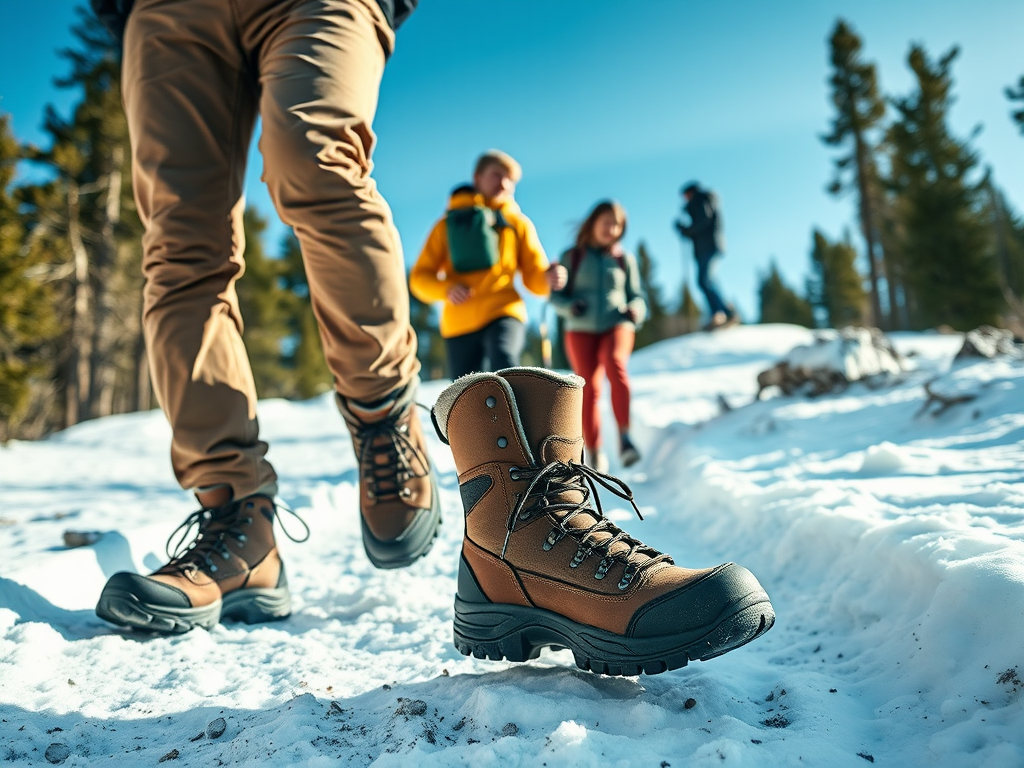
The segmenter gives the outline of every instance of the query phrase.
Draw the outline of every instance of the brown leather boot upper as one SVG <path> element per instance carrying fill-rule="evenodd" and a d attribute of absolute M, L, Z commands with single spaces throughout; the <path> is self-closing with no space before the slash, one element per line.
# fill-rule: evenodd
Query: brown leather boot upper
<path fill-rule="evenodd" d="M 429 463 L 424 436 L 413 398 L 415 387 L 410 385 L 407 392 L 400 393 L 393 402 L 375 408 L 338 397 L 338 404 L 352 436 L 353 445 L 359 464 L 360 511 L 367 526 L 378 541 L 387 542 L 400 538 L 414 522 L 421 511 L 430 509 L 433 503 Z"/>
<path fill-rule="evenodd" d="M 542 608 L 587 625 L 624 635 L 638 609 L 711 573 L 713 569 L 691 570 L 675 566 L 669 557 L 639 542 L 603 517 L 593 487 L 604 486 L 632 498 L 621 482 L 582 466 L 582 378 L 563 376 L 541 369 L 517 368 L 464 377 L 443 393 L 433 413 L 439 431 L 452 447 L 467 517 L 463 555 L 486 597 L 493 602 Z"/>
<path fill-rule="evenodd" d="M 229 592 L 244 588 L 272 588 L 278 585 L 282 567 L 273 532 L 275 512 L 274 502 L 266 496 L 251 496 L 210 509 L 202 509 L 191 515 L 178 529 L 182 532 L 170 561 L 147 578 L 176 588 L 185 593 L 194 608 L 210 605 Z M 197 529 L 194 540 L 187 542 L 192 529 Z"/>

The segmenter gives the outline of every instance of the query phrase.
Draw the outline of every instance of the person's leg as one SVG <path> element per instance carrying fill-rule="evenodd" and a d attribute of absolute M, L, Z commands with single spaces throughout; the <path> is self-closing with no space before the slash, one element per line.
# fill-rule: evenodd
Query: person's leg
<path fill-rule="evenodd" d="M 225 485 L 239 498 L 260 491 L 273 495 L 277 475 L 264 457 L 268 446 L 258 439 L 255 386 L 241 335 L 242 325 L 234 284 L 243 271 L 243 186 L 245 162 L 255 119 L 254 83 L 236 43 L 229 4 L 212 0 L 192 0 L 176 3 L 140 0 L 133 10 L 126 30 L 122 89 L 132 146 L 133 185 L 140 217 L 143 223 L 144 328 L 155 393 L 172 427 L 172 463 L 177 479 L 186 490 Z"/>
<path fill-rule="evenodd" d="M 401 245 L 389 208 L 370 175 L 375 137 L 372 128 L 382 73 L 395 38 L 376 0 L 301 0 L 285 3 L 263 0 L 242 5 L 243 46 L 259 55 L 264 179 L 283 221 L 292 227 L 301 244 L 314 313 L 318 319 L 325 356 L 340 395 L 348 400 L 374 402 L 411 383 L 417 375 L 416 337 L 409 321 L 409 303 Z"/>
<path fill-rule="evenodd" d="M 245 160 L 255 118 L 255 82 L 237 45 L 237 31 L 229 4 L 219 0 L 137 1 L 126 30 L 122 88 L 131 141 L 134 191 L 145 234 L 143 241 L 144 327 L 156 394 L 172 426 L 172 465 L 182 487 L 195 490 L 203 508 L 188 518 L 169 562 L 149 576 L 126 572 L 113 574 L 103 589 L 95 611 L 102 618 L 116 624 L 175 634 L 230 617 L 252 622 L 283 618 L 290 614 L 290 598 L 274 535 L 276 475 L 264 457 L 267 446 L 258 439 L 255 386 L 241 337 L 242 325 L 234 283 L 243 270 L 242 191 Z"/>
<path fill-rule="evenodd" d="M 568 331 L 564 334 L 566 347 L 566 353 L 574 373 L 585 381 L 582 396 L 583 409 L 582 424 L 585 447 L 589 451 L 595 451 L 600 448 L 600 428 L 599 405 L 603 372 L 600 367 L 598 351 L 600 343 L 601 335 L 592 333 Z"/>
<path fill-rule="evenodd" d="M 698 284 L 707 299 L 710 314 L 713 316 L 720 312 L 728 316 L 732 314 L 721 298 L 714 281 L 714 274 L 716 270 L 719 258 L 718 254 L 697 258 L 698 274 Z"/>
<path fill-rule="evenodd" d="M 611 392 L 612 407 L 620 434 L 628 432 L 630 424 L 630 387 L 627 369 L 628 361 L 633 349 L 635 340 L 635 331 L 629 326 L 622 324 L 601 335 L 598 357 L 607 374 Z"/>
<path fill-rule="evenodd" d="M 520 365 L 521 357 L 525 345 L 526 327 L 520 320 L 510 317 L 502 317 L 490 323 L 484 330 L 484 352 L 487 362 L 487 370 L 491 372 Z"/>
<path fill-rule="evenodd" d="M 409 321 L 409 301 L 401 247 L 390 211 L 371 176 L 374 137 L 372 126 L 385 60 L 393 48 L 394 36 L 376 0 L 251 0 L 239 4 L 242 46 L 259 60 L 264 178 L 283 221 L 292 226 L 301 244 L 313 308 L 318 321 L 327 364 L 335 377 L 338 405 L 351 434 L 359 465 L 361 526 L 366 554 L 378 568 L 395 568 L 409 565 L 430 550 L 440 522 L 440 503 L 415 402 L 419 365 L 416 355 L 416 337 Z"/>
<path fill-rule="evenodd" d="M 453 380 L 470 373 L 483 371 L 484 352 L 483 335 L 483 330 L 445 339 L 445 344 L 449 376 Z"/>

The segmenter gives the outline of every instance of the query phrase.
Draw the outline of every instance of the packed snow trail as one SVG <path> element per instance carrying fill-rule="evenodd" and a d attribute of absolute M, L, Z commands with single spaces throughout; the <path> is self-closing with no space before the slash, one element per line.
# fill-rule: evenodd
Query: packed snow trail
<path fill-rule="evenodd" d="M 915 366 L 896 385 L 872 390 L 861 384 L 815 399 L 777 397 L 752 404 L 757 374 L 811 334 L 790 326 L 757 326 L 686 337 L 650 347 L 632 358 L 635 434 L 646 457 L 629 481 L 647 521 L 638 523 L 623 503 L 609 498 L 613 520 L 690 568 L 734 560 L 753 570 L 773 598 L 779 621 L 762 639 L 717 659 L 653 677 L 608 678 L 577 670 L 568 652 L 549 652 L 527 665 L 462 658 L 451 644 L 451 615 L 462 526 L 460 499 L 451 454 L 431 435 L 430 449 L 440 475 L 446 522 L 431 554 L 404 572 L 377 572 L 362 553 L 356 504 L 356 467 L 346 431 L 328 396 L 304 403 L 261 402 L 261 427 L 282 482 L 281 499 L 305 518 L 314 535 L 300 546 L 279 535 L 293 593 L 294 615 L 285 622 L 255 626 L 228 624 L 175 637 L 150 637 L 116 630 L 95 617 L 92 608 L 106 578 L 119 569 L 152 570 L 164 560 L 164 541 L 195 503 L 175 486 L 168 461 L 169 429 L 157 411 L 89 422 L 40 443 L 13 443 L 0 451 L 0 761 L 33 766 L 67 756 L 62 765 L 255 765 L 346 765 L 755 766 L 830 765 L 1023 766 L 1024 742 L 1024 364 L 996 361 L 962 363 L 946 374 L 960 337 L 899 334 L 894 340 Z M 936 416 L 923 412 L 925 382 L 938 375 L 979 397 Z M 60 539 L 64 530 L 104 532 L 92 546 L 67 550 Z M 422 387 L 420 401 L 431 403 L 444 384 Z M 720 394 L 734 410 L 721 414 Z"/>

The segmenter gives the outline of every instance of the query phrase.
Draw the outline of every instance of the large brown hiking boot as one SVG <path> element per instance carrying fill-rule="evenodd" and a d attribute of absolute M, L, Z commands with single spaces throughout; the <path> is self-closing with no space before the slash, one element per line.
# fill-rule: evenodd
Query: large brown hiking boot
<path fill-rule="evenodd" d="M 431 414 L 440 438 L 450 444 L 455 459 L 466 516 L 466 531 L 460 563 L 454 625 L 455 644 L 462 654 L 521 662 L 538 656 L 542 647 L 569 648 L 580 668 L 611 675 L 653 674 L 685 666 L 691 660 L 708 660 L 753 640 L 772 626 L 776 617 L 766 594 L 751 572 L 732 563 L 696 571 L 674 565 L 672 559 L 628 535 L 604 517 L 596 495 L 598 485 L 632 502 L 632 494 L 622 481 L 582 464 L 582 379 L 533 368 L 510 368 L 494 374 L 474 374 L 459 379 L 441 394 Z"/>
<path fill-rule="evenodd" d="M 337 403 L 352 435 L 353 445 L 359 464 L 360 505 L 362 538 L 368 558 L 377 568 L 392 569 L 410 565 L 430 550 L 441 522 L 440 504 L 435 477 L 427 455 L 425 440 L 415 406 L 416 381 L 379 403 L 362 403 L 338 396 Z"/>
<path fill-rule="evenodd" d="M 185 632 L 198 626 L 209 629 L 222 619 L 231 618 L 253 623 L 282 619 L 290 615 L 291 605 L 284 567 L 277 549 L 272 527 L 278 508 L 269 497 L 257 495 L 226 503 L 218 507 L 201 509 L 189 516 L 167 541 L 170 562 L 149 576 L 126 572 L 116 573 L 109 579 L 102 592 L 96 610 L 100 617 L 115 624 L 150 631 L 173 634 Z M 180 531 L 172 552 L 170 543 Z"/>

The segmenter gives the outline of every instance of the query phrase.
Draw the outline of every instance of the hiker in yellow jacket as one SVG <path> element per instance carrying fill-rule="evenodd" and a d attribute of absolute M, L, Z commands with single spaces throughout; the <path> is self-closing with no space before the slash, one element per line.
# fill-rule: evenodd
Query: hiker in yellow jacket
<path fill-rule="evenodd" d="M 449 373 L 453 379 L 471 372 L 497 370 L 518 365 L 525 341 L 526 305 L 513 284 L 518 270 L 527 289 L 542 297 L 565 286 L 568 271 L 560 265 L 550 265 L 531 221 L 520 210 L 512 196 L 522 173 L 519 164 L 507 154 L 492 149 L 477 160 L 472 186 L 462 186 L 453 191 L 446 215 L 435 224 L 410 275 L 411 294 L 425 303 L 444 301 L 439 329 L 446 343 Z"/>

